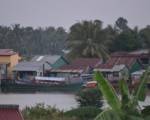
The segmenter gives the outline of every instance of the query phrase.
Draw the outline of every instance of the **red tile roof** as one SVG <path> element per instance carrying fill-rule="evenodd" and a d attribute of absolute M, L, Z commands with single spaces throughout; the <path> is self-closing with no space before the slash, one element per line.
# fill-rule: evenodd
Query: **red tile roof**
<path fill-rule="evenodd" d="M 0 49 L 0 55 L 3 56 L 8 56 L 13 55 L 18 53 L 15 52 L 11 49 Z"/>
<path fill-rule="evenodd" d="M 17 105 L 0 105 L 0 120 L 23 120 L 23 118 L 19 110 L 19 106 Z"/>
<path fill-rule="evenodd" d="M 98 58 L 77 58 L 79 59 L 75 59 L 70 65 L 67 65 L 63 66 L 59 69 L 64 70 L 72 70 L 79 69 L 77 70 L 81 69 L 84 69 L 88 67 L 89 66 L 94 68 L 95 66 L 101 63 L 101 60 Z"/>
<path fill-rule="evenodd" d="M 135 62 L 138 58 L 138 56 L 137 55 L 133 55 L 126 53 L 116 53 L 112 54 L 109 60 L 104 64 L 102 64 L 96 67 L 97 68 L 105 69 L 109 69 L 113 68 L 114 65 L 119 65 L 123 64 L 127 66 L 129 69 L 131 67 L 134 62 L 135 64 Z"/>

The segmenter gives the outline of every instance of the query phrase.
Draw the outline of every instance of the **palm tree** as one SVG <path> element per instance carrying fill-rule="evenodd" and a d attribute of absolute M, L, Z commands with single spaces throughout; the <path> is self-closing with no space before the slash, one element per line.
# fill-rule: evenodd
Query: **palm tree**
<path fill-rule="evenodd" d="M 100 89 L 103 95 L 110 107 L 109 108 L 98 115 L 95 120 L 149 120 L 150 118 L 150 116 L 143 116 L 143 115 L 139 106 L 138 101 L 144 101 L 145 99 L 145 84 L 150 78 L 150 67 L 143 75 L 141 78 L 141 79 L 140 83 L 135 92 L 130 93 L 127 85 L 125 81 L 123 80 L 120 81 L 120 90 L 121 100 L 117 95 L 117 93 L 107 80 L 105 80 L 102 74 L 98 72 L 95 73 L 95 78 L 98 82 L 98 86 Z"/>
<path fill-rule="evenodd" d="M 96 21 L 84 21 L 74 24 L 70 29 L 70 31 L 68 39 L 68 46 L 71 51 L 70 54 L 73 57 L 99 57 L 105 60 L 108 56 L 107 47 L 106 48 L 107 41 L 106 34 L 104 30 L 103 28 L 102 30 L 102 22 L 98 20 L 94 20 Z"/>

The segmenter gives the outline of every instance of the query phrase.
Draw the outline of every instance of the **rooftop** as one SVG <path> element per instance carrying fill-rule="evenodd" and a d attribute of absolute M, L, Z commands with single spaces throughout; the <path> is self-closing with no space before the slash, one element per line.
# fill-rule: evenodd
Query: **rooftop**
<path fill-rule="evenodd" d="M 14 68 L 14 71 L 36 71 L 42 69 L 43 69 L 43 64 L 44 66 L 44 67 L 46 70 L 51 69 L 52 66 L 51 65 L 55 63 L 61 56 L 57 55 L 39 55 L 37 56 L 36 56 L 31 59 L 31 61 L 27 61 L 18 63 Z"/>
<path fill-rule="evenodd" d="M 31 59 L 31 62 L 50 62 L 48 63 L 53 64 L 62 56 L 57 55 L 38 55 L 34 57 Z"/>
<path fill-rule="evenodd" d="M 23 118 L 19 110 L 19 106 L 17 105 L 0 105 L 0 120 L 23 120 Z"/>
<path fill-rule="evenodd" d="M 88 67 L 93 68 L 98 65 L 101 64 L 101 60 L 98 58 L 78 58 L 74 60 L 74 62 L 73 60 L 71 64 L 62 66 L 61 68 L 54 70 L 51 71 L 56 72 L 80 72 L 80 73 L 84 71 L 86 71 L 86 70 Z"/>
<path fill-rule="evenodd" d="M 13 55 L 18 53 L 15 52 L 11 49 L 0 49 L 0 55 L 3 56 L 8 56 Z"/>
<path fill-rule="evenodd" d="M 129 69 L 131 67 L 134 62 L 138 60 L 138 55 L 133 54 L 129 54 L 125 52 L 121 53 L 123 52 L 119 53 L 121 52 L 116 52 L 118 53 L 113 53 L 110 57 L 105 64 L 101 64 L 95 68 L 107 69 L 111 69 L 116 65 L 124 65 L 128 67 Z"/>

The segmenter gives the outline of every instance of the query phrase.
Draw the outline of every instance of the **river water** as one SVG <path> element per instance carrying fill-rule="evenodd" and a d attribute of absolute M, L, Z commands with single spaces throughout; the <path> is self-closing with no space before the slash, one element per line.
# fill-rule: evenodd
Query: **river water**
<path fill-rule="evenodd" d="M 44 103 L 46 105 L 54 106 L 59 109 L 62 110 L 68 110 L 72 108 L 76 108 L 78 105 L 75 99 L 75 95 L 71 94 L 63 93 L 42 93 L 28 94 L 24 94 L 20 93 L 22 94 L 0 94 L 0 104 L 18 104 L 20 108 L 21 109 L 25 108 L 27 106 L 34 106 L 38 103 Z"/>
<path fill-rule="evenodd" d="M 59 109 L 62 110 L 70 110 L 72 108 L 76 108 L 78 105 L 75 99 L 75 95 L 74 94 L 60 93 L 43 93 L 27 94 L 16 94 L 13 93 L 9 94 L 0 94 L 0 104 L 18 104 L 20 108 L 21 109 L 25 108 L 27 106 L 34 106 L 38 103 L 44 103 L 46 105 L 54 106 Z M 146 102 L 140 102 L 140 106 L 142 107 L 143 106 L 150 105 L 150 96 L 148 96 L 145 101 Z M 104 107 L 104 108 L 108 106 L 105 102 Z"/>

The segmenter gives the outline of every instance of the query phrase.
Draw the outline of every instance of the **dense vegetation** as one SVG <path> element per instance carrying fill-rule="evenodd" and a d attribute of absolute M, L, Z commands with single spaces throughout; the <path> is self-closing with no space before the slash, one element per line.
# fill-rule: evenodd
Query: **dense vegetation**
<path fill-rule="evenodd" d="M 54 107 L 48 106 L 44 106 L 44 104 L 37 104 L 36 106 L 32 107 L 26 107 L 23 111 L 22 109 L 22 113 L 24 120 L 92 120 L 102 111 L 99 108 L 92 106 L 81 107 L 70 110 L 65 112 L 63 111 L 61 111 Z"/>
<path fill-rule="evenodd" d="M 105 60 L 108 56 L 109 53 L 117 51 L 131 51 L 139 49 L 148 48 L 149 50 L 150 46 L 150 26 L 146 26 L 148 27 L 142 29 L 138 29 L 138 27 L 133 28 L 133 29 L 128 26 L 128 21 L 125 19 L 121 17 L 119 18 L 118 18 L 114 25 L 108 25 L 107 27 L 103 28 L 102 26 L 102 22 L 98 20 L 92 21 L 83 21 L 75 24 L 70 28 L 70 32 L 68 38 L 68 46 L 70 49 L 71 50 L 70 55 L 74 57 L 82 56 L 85 57 L 93 57 L 97 56 L 102 58 Z"/>
<path fill-rule="evenodd" d="M 66 32 L 63 27 L 56 28 L 52 27 L 42 28 L 37 28 L 35 29 L 31 27 L 22 27 L 18 24 L 10 26 L 11 27 L 4 26 L 0 26 L 0 48 L 11 48 L 19 52 L 23 55 L 28 56 L 39 54 L 62 54 L 62 49 L 67 49 L 71 50 L 69 56 L 74 58 L 75 57 L 97 57 L 95 56 L 101 57 L 105 60 L 108 56 L 109 53 L 117 51 L 130 51 L 145 48 L 150 48 L 150 26 L 146 26 L 145 28 L 139 29 L 138 27 L 132 28 L 131 29 L 128 25 L 128 21 L 120 16 L 113 25 L 108 25 L 108 26 L 104 28 L 103 25 L 102 21 L 98 20 L 90 21 L 83 21 L 76 23 L 70 27 L 70 28 L 69 32 Z"/>
<path fill-rule="evenodd" d="M 92 120 L 101 112 L 103 111 L 97 107 L 91 106 L 83 106 L 85 107 L 81 107 L 74 109 L 73 109 L 64 113 L 64 114 L 66 117 L 75 118 L 78 120 Z"/>
<path fill-rule="evenodd" d="M 81 107 L 90 106 L 94 106 L 99 108 L 102 107 L 103 104 L 101 100 L 103 99 L 102 96 L 102 94 L 100 93 L 98 88 L 86 88 L 79 90 L 77 94 L 76 95 L 76 99 L 80 106 Z"/>
<path fill-rule="evenodd" d="M 16 51 L 17 51 L 23 55 L 28 56 L 39 54 L 62 54 L 62 50 L 63 50 L 65 46 L 64 42 L 65 42 L 67 38 L 67 34 L 63 28 L 62 27 L 56 28 L 52 27 L 42 28 L 33 29 L 32 27 L 22 27 L 18 24 L 17 24 L 10 27 L 2 26 L 0 26 L 0 48 L 10 48 L 15 50 Z"/>
<path fill-rule="evenodd" d="M 24 120 L 76 120 L 76 119 L 68 117 L 66 117 L 64 116 L 64 112 L 59 110 L 54 107 L 48 106 L 44 106 L 44 104 L 37 104 L 36 106 L 32 107 L 26 107 L 22 112 Z"/>
<path fill-rule="evenodd" d="M 119 87 L 121 99 L 118 97 L 117 93 L 109 82 L 103 76 L 100 72 L 96 72 L 95 74 L 95 78 L 98 82 L 99 89 L 100 89 L 103 95 L 109 106 L 109 107 L 98 115 L 95 120 L 148 120 L 150 119 L 149 112 L 149 107 L 147 107 L 143 109 L 142 110 L 140 104 L 139 106 L 139 101 L 144 101 L 146 97 L 146 84 L 147 82 L 150 78 L 150 68 L 148 68 L 148 69 L 143 75 L 141 78 L 139 86 L 137 86 L 137 89 L 132 91 L 129 91 L 127 84 L 125 80 L 120 80 L 119 83 Z"/>

